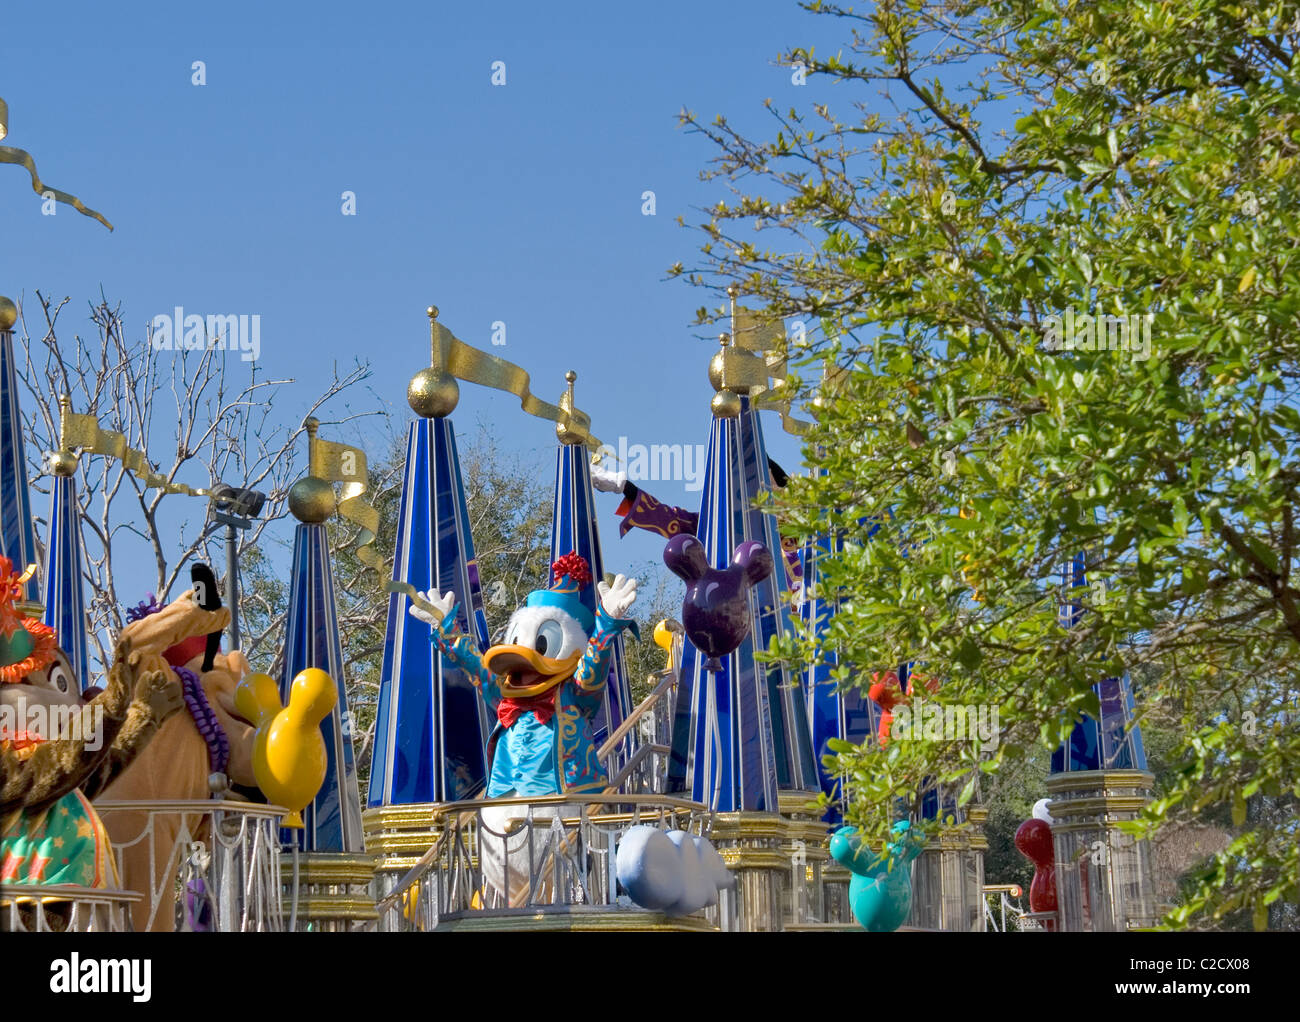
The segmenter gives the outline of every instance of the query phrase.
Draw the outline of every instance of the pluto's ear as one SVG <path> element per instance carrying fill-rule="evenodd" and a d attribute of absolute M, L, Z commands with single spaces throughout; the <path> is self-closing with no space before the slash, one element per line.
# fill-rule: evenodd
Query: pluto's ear
<path fill-rule="evenodd" d="M 739 544 L 733 552 L 732 563 L 743 571 L 746 581 L 752 585 L 768 577 L 774 568 L 772 555 L 763 544 L 752 540 L 748 540 Z"/>
<path fill-rule="evenodd" d="M 191 566 L 191 579 L 196 601 L 201 608 L 209 611 L 218 609 L 222 606 L 220 594 L 213 571 L 207 564 L 196 563 Z M 213 660 L 220 647 L 221 631 L 208 634 L 201 672 L 205 673 L 213 669 Z"/>
<path fill-rule="evenodd" d="M 664 550 L 663 557 L 666 566 L 677 576 L 688 582 L 693 582 L 703 577 L 709 572 L 710 568 L 703 543 L 692 534 L 678 534 L 669 541 Z"/>

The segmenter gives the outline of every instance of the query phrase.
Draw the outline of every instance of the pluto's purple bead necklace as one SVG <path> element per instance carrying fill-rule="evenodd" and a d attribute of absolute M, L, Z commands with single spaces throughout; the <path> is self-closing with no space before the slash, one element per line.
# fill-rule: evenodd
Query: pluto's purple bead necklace
<path fill-rule="evenodd" d="M 231 757 L 228 737 L 210 705 L 198 676 L 194 671 L 184 667 L 176 667 L 175 672 L 182 681 L 184 700 L 189 713 L 208 748 L 210 773 L 225 774 Z"/>

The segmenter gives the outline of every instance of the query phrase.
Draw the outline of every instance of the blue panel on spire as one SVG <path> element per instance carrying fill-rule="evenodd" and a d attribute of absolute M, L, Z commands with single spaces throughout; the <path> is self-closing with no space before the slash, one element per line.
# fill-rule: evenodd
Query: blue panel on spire
<path fill-rule="evenodd" d="M 1069 740 L 1052 753 L 1051 774 L 1074 771 L 1129 769 L 1147 770 L 1147 763 L 1140 728 L 1134 721 L 1135 707 L 1129 676 L 1108 678 L 1094 686 L 1100 705 L 1100 721 L 1088 716 L 1074 725 Z M 1069 589 L 1087 586 L 1084 555 L 1078 554 L 1062 570 L 1063 587 Z M 1079 601 L 1062 604 L 1061 620 L 1064 627 L 1074 627 L 1081 621 L 1084 609 Z"/>
<path fill-rule="evenodd" d="M 831 773 L 824 763 L 824 757 L 833 754 L 829 746 L 830 739 L 839 739 L 860 745 L 876 739 L 881 711 L 859 686 L 840 691 L 832 675 L 838 663 L 838 654 L 827 640 L 836 605 L 822 592 L 820 560 L 831 555 L 832 543 L 828 537 L 820 537 L 814 542 L 806 544 L 801 553 L 804 598 L 800 611 L 806 625 L 814 631 L 823 654 L 821 662 L 811 664 L 805 669 L 804 680 L 812 737 L 812 744 L 822 789 L 835 802 L 824 816 L 829 825 L 839 822 L 842 816 L 838 805 L 843 796 L 840 787 L 841 778 Z"/>
<path fill-rule="evenodd" d="M 47 545 L 44 578 L 44 622 L 55 630 L 57 641 L 70 659 L 80 692 L 88 687 L 89 665 L 83 573 L 84 552 L 75 476 L 53 476 L 49 534 Z"/>
<path fill-rule="evenodd" d="M 588 561 L 592 574 L 592 584 L 580 590 L 581 602 L 595 615 L 598 593 L 595 585 L 604 575 L 603 559 L 596 520 L 590 472 L 590 455 L 586 446 L 560 444 L 557 455 L 551 546 L 552 563 L 573 550 Z M 593 738 L 598 749 L 610 733 L 617 729 L 633 708 L 622 633 L 613 642 L 613 650 L 603 704 L 593 722 Z M 635 734 L 629 734 L 624 756 L 632 754 Z"/>
<path fill-rule="evenodd" d="M 368 802 L 370 806 L 451 801 L 472 797 L 482 789 L 486 776 L 484 749 L 489 732 L 487 713 L 468 675 L 442 658 L 431 641 L 432 628 L 409 614 L 407 597 L 394 594 L 390 598 Z M 488 633 L 452 423 L 446 418 L 418 420 L 409 429 L 393 579 L 411 584 L 421 591 L 456 592 L 457 626 L 487 650 Z"/>
<path fill-rule="evenodd" d="M 18 400 L 16 365 L 11 331 L 0 330 L 0 554 L 10 559 L 16 572 L 22 573 L 27 566 L 39 563 L 30 502 L 30 492 L 26 468 L 22 421 Z M 26 584 L 23 600 L 33 604 L 39 603 L 39 583 L 34 575 Z"/>
<path fill-rule="evenodd" d="M 789 629 L 786 570 L 775 519 L 754 506 L 756 495 L 772 487 L 759 419 L 744 398 L 739 418 L 713 420 L 698 534 L 713 567 L 727 566 L 736 545 L 749 538 L 764 543 L 773 555 L 774 573 L 750 591 L 751 629 L 739 648 L 722 660 L 723 669 L 713 674 L 702 669 L 705 658 L 688 639 L 683 645 L 681 684 L 674 724 L 668 791 L 682 792 L 718 811 L 778 811 L 778 790 L 816 791 L 820 782 L 813 757 L 806 702 L 794 674 L 780 664 L 758 664 L 755 649 L 766 649 L 772 636 Z"/>
<path fill-rule="evenodd" d="M 327 753 L 326 779 L 315 799 L 302 811 L 305 829 L 281 829 L 281 841 L 287 845 L 296 842 L 303 851 L 363 852 L 360 800 L 352 734 L 354 725 L 346 697 L 346 680 L 337 613 L 334 580 L 325 525 L 299 523 L 296 533 L 288 617 L 286 627 L 285 665 L 280 684 L 281 698 L 287 703 L 293 679 L 302 671 L 313 667 L 327 672 L 337 685 L 338 697 L 335 709 L 320 725 Z"/>

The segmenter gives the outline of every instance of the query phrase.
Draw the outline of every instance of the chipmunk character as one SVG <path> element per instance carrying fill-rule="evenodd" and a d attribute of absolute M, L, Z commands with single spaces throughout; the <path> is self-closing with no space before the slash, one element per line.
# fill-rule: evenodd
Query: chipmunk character
<path fill-rule="evenodd" d="M 74 884 L 103 888 L 117 883 L 105 827 L 89 801 L 110 784 L 150 742 L 164 721 L 183 706 L 182 693 L 154 650 L 127 629 L 118 642 L 105 687 L 78 694 L 70 659 L 57 645 L 54 630 L 22 613 L 17 606 L 28 574 L 16 575 L 10 560 L 0 557 L 0 881 L 24 884 Z M 192 606 L 180 609 L 181 626 L 202 631 L 212 626 L 212 617 Z"/>

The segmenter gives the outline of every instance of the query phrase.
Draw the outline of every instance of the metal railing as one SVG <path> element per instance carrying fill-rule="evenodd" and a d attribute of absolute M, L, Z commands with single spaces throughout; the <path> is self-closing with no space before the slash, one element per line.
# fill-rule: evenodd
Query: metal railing
<path fill-rule="evenodd" d="M 998 885 L 985 885 L 982 889 L 984 896 L 984 913 L 989 929 L 995 932 L 1009 932 L 1013 931 L 1030 932 L 1054 931 L 1057 927 L 1057 912 L 1033 912 L 1025 910 L 1017 900 L 1025 893 L 1019 884 L 1002 884 Z M 998 898 L 999 910 L 996 916 L 990 903 L 990 898 L 995 894 Z M 1008 927 L 1009 919 L 1015 926 Z"/>
<path fill-rule="evenodd" d="M 678 680 L 676 671 L 666 670 L 649 677 L 656 686 L 599 748 L 598 757 L 605 768 L 609 780 L 607 791 L 629 794 L 662 794 L 666 786 L 671 729 Z M 635 734 L 635 740 L 628 741 Z"/>
<path fill-rule="evenodd" d="M 131 930 L 130 907 L 142 899 L 136 892 L 67 885 L 0 884 L 0 932 L 127 932 Z"/>
<path fill-rule="evenodd" d="M 135 915 L 137 929 L 167 928 L 167 914 L 176 912 L 176 930 L 225 932 L 276 931 L 283 929 L 278 829 L 279 819 L 287 812 L 283 807 L 227 800 L 125 801 L 98 801 L 96 808 L 111 826 L 117 824 L 111 813 L 131 814 L 142 819 L 138 833 L 132 838 L 112 842 L 120 877 L 142 879 L 147 865 L 146 913 L 138 906 Z M 125 868 L 129 857 L 135 873 Z"/>
<path fill-rule="evenodd" d="M 572 910 L 575 906 L 641 911 L 616 892 L 615 851 L 619 840 L 631 826 L 650 825 L 666 831 L 681 830 L 705 836 L 711 815 L 693 803 L 657 796 L 599 795 L 562 795 L 539 798 L 508 798 L 447 804 L 433 822 L 439 833 L 431 849 L 377 901 L 377 929 L 389 931 L 431 930 L 449 918 Z"/>
<path fill-rule="evenodd" d="M 1013 919 L 1017 919 L 1025 913 L 1014 900 L 1022 896 L 1023 891 L 1019 884 L 997 884 L 995 885 L 986 885 L 982 888 L 984 916 L 988 929 L 994 932 L 1007 932 L 1007 918 L 1009 911 Z M 996 917 L 990 904 L 990 896 L 998 896 L 999 911 Z"/>

